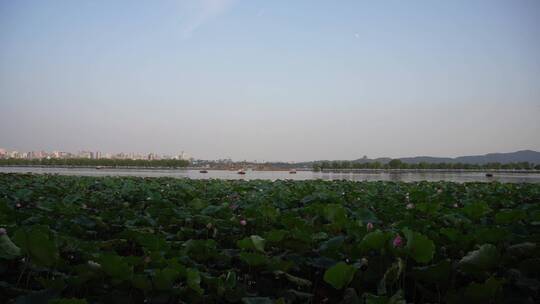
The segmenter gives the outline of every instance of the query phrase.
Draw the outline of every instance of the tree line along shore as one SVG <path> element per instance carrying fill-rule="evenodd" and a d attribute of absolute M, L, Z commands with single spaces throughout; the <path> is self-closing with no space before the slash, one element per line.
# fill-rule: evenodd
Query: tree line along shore
<path fill-rule="evenodd" d="M 316 171 L 349 169 L 405 169 L 418 170 L 433 169 L 440 170 L 438 169 L 458 170 L 462 169 L 467 170 L 540 170 L 540 164 L 536 164 L 527 162 L 503 163 L 497 163 L 499 162 L 481 164 L 459 163 L 428 163 L 424 162 L 416 163 L 407 163 L 403 162 L 398 159 L 394 159 L 386 163 L 376 162 L 363 162 L 365 163 L 346 161 L 327 161 L 315 163 L 312 168 Z"/>
<path fill-rule="evenodd" d="M 200 164 L 194 164 L 187 160 L 178 160 L 174 159 L 160 160 L 107 159 L 93 159 L 79 158 L 57 159 L 21 159 L 10 158 L 6 159 L 0 159 L 0 166 L 34 166 L 39 167 L 43 166 L 48 167 L 99 167 L 122 168 L 160 168 L 211 169 L 222 170 L 244 168 L 251 168 L 254 170 L 285 170 L 292 169 L 322 171 L 348 171 L 373 170 L 377 171 L 386 170 L 489 170 L 500 171 L 515 170 L 523 172 L 540 170 L 540 164 L 536 164 L 528 162 L 500 163 L 473 164 L 467 163 L 428 163 L 424 162 L 416 163 L 406 163 L 397 159 L 391 160 L 385 163 L 376 161 L 372 162 L 332 161 L 315 162 L 311 164 L 303 163 L 288 163 L 284 166 L 285 163 L 267 163 L 261 164 L 245 162 L 225 164 L 209 163 L 203 166 Z"/>

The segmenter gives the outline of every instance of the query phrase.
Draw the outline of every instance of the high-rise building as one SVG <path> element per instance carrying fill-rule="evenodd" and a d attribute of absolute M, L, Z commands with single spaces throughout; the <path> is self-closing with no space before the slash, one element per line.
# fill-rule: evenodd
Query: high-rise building
<path fill-rule="evenodd" d="M 184 151 L 182 151 L 177 157 L 177 159 L 182 160 L 189 160 L 190 156 Z"/>

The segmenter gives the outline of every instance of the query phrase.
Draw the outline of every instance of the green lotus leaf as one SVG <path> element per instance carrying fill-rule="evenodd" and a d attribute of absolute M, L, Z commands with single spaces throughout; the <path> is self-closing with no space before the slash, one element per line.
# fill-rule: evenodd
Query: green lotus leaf
<path fill-rule="evenodd" d="M 509 209 L 504 209 L 499 211 L 499 212 L 495 214 L 495 222 L 498 224 L 508 224 L 516 222 L 522 220 L 526 218 L 526 214 L 525 211 L 517 209 L 507 210 Z"/>
<path fill-rule="evenodd" d="M 340 250 L 343 245 L 345 238 L 344 236 L 336 236 L 326 241 L 322 242 L 319 248 L 319 251 L 323 252 L 334 251 Z"/>
<path fill-rule="evenodd" d="M 536 243 L 528 242 L 525 242 L 517 244 L 511 246 L 507 248 L 506 253 L 514 258 L 521 260 L 529 258 L 536 256 L 538 256 L 539 252 L 538 252 L 540 248 L 538 247 Z"/>
<path fill-rule="evenodd" d="M 9 260 L 14 259 L 20 256 L 21 252 L 20 248 L 15 245 L 11 240 L 7 234 L 3 234 L 5 235 L 0 235 L 0 259 L 4 259 Z"/>
<path fill-rule="evenodd" d="M 413 258 L 416 262 L 421 263 L 426 263 L 430 262 L 433 258 L 435 251 L 435 247 L 434 243 L 430 239 L 423 235 L 417 232 L 412 231 L 406 228 L 402 230 L 406 239 L 406 250 L 408 255 Z"/>
<path fill-rule="evenodd" d="M 362 208 L 355 211 L 355 213 L 356 217 L 361 220 L 364 224 L 371 223 L 377 223 L 380 221 L 379 220 L 374 212 L 366 208 Z"/>
<path fill-rule="evenodd" d="M 102 268 L 105 273 L 115 279 L 122 280 L 128 280 L 132 278 L 133 272 L 133 267 L 128 264 L 125 258 L 117 255 L 108 253 L 101 256 L 99 260 Z"/>
<path fill-rule="evenodd" d="M 324 281 L 332 286 L 336 289 L 341 289 L 347 286 L 352 280 L 356 271 L 356 268 L 347 264 L 343 262 L 340 262 L 326 270 L 324 274 Z"/>
<path fill-rule="evenodd" d="M 486 202 L 476 202 L 474 203 L 470 203 L 466 205 L 462 208 L 463 213 L 468 217 L 473 220 L 476 220 L 489 213 L 491 210 Z"/>
<path fill-rule="evenodd" d="M 459 261 L 458 265 L 463 271 L 468 272 L 472 272 L 488 270 L 496 266 L 499 261 L 500 256 L 498 250 L 494 245 L 490 244 L 484 244 L 478 249 L 470 252 Z"/>
<path fill-rule="evenodd" d="M 152 289 L 152 283 L 149 278 L 145 275 L 140 274 L 136 274 L 132 277 L 131 281 L 132 285 L 136 288 L 144 291 L 148 291 Z"/>
<path fill-rule="evenodd" d="M 501 301 L 501 295 L 500 295 L 502 287 L 505 281 L 504 279 L 498 279 L 494 277 L 490 277 L 483 283 L 478 283 L 474 282 L 469 285 L 465 290 L 464 295 L 466 299 L 472 303 L 481 303 L 498 302 L 497 299 Z"/>
<path fill-rule="evenodd" d="M 347 215 L 346 210 L 342 205 L 338 204 L 329 204 L 324 207 L 324 215 L 327 220 L 333 223 L 339 224 L 343 224 L 347 219 Z"/>
<path fill-rule="evenodd" d="M 186 277 L 188 286 L 193 290 L 199 294 L 203 294 L 204 290 L 200 287 L 201 279 L 201 278 L 200 274 L 198 270 L 193 268 L 188 268 L 186 272 Z"/>
<path fill-rule="evenodd" d="M 272 304 L 274 303 L 270 298 L 266 297 L 244 297 L 246 298 L 242 298 L 242 303 L 247 304 Z"/>
<path fill-rule="evenodd" d="M 48 304 L 85 304 L 89 303 L 84 299 L 68 298 L 66 299 L 64 299 L 56 299 L 48 301 Z"/>
<path fill-rule="evenodd" d="M 262 254 L 246 252 L 242 252 L 241 254 L 240 252 L 240 258 L 249 265 L 252 266 L 259 266 L 264 265 L 268 263 L 268 258 Z"/>
<path fill-rule="evenodd" d="M 154 285 L 157 290 L 168 290 L 172 288 L 174 283 L 180 276 L 180 272 L 173 268 L 166 268 L 155 271 L 154 275 L 153 280 Z M 144 288 L 145 286 L 145 282 L 142 277 L 137 277 L 137 283 L 141 283 Z"/>
<path fill-rule="evenodd" d="M 265 239 L 269 242 L 276 243 L 280 242 L 287 236 L 288 232 L 289 231 L 283 230 L 272 230 L 265 234 Z"/>
<path fill-rule="evenodd" d="M 452 270 L 452 265 L 451 260 L 447 259 L 432 265 L 418 267 L 414 267 L 412 271 L 412 275 L 417 279 L 424 282 L 428 283 L 435 282 L 442 283 L 447 282 L 450 278 Z"/>
<path fill-rule="evenodd" d="M 379 230 L 376 230 L 365 235 L 360 244 L 360 247 L 365 250 L 378 250 L 382 249 L 390 238 L 390 234 L 383 232 Z"/>
<path fill-rule="evenodd" d="M 49 228 L 45 226 L 33 226 L 31 227 L 18 229 L 14 234 L 13 239 L 14 243 L 20 247 L 22 251 L 30 256 L 31 261 L 40 266 L 53 266 L 59 259 L 59 255 L 57 247 L 54 241 L 49 236 Z"/>
<path fill-rule="evenodd" d="M 257 235 L 252 235 L 249 237 L 247 237 L 241 240 L 237 241 L 237 246 L 242 249 L 250 249 L 255 250 L 260 252 L 264 252 L 265 246 L 265 239 Z"/>

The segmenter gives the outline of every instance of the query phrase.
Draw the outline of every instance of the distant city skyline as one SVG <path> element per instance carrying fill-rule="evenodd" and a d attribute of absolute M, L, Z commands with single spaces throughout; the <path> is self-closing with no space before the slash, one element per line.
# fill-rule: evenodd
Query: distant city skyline
<path fill-rule="evenodd" d="M 172 155 L 184 149 L 198 159 L 230 158 L 236 160 L 303 161 L 330 159 L 356 159 L 362 157 L 455 156 L 540 149 L 540 0 L 377 1 L 290 1 L 236 0 L 106 1 L 28 0 L 30 1 L 0 1 L 0 146 L 21 150 L 51 150 L 147 151 Z"/>
<path fill-rule="evenodd" d="M 0 158 L 17 158 L 37 159 L 56 158 L 77 158 L 100 159 L 135 159 L 133 160 L 142 159 L 150 160 L 159 159 L 173 159 L 188 160 L 192 158 L 189 154 L 184 151 L 180 151 L 179 153 L 171 154 L 160 154 L 152 152 L 132 152 L 128 151 L 120 152 L 103 152 L 99 150 L 79 150 L 75 151 L 57 150 L 52 150 L 48 151 L 43 149 L 23 150 L 11 149 L 7 149 L 0 146 Z"/>

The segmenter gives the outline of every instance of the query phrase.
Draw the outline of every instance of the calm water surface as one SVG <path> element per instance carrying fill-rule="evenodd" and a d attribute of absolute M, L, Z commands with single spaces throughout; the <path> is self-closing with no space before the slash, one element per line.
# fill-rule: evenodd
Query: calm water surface
<path fill-rule="evenodd" d="M 317 179 L 330 180 L 379 181 L 402 181 L 406 182 L 419 181 L 441 181 L 464 182 L 488 182 L 492 181 L 518 183 L 540 183 L 540 173 L 494 173 L 494 177 L 486 177 L 484 173 L 478 172 L 454 173 L 429 172 L 415 173 L 388 172 L 380 173 L 335 173 L 323 172 L 299 171 L 295 174 L 291 174 L 287 171 L 246 171 L 246 175 L 238 175 L 236 171 L 216 170 L 209 170 L 208 173 L 201 173 L 197 170 L 168 170 L 150 169 L 146 170 L 142 169 L 107 169 L 81 168 L 56 168 L 10 167 L 0 167 L 0 172 L 7 173 L 22 173 L 53 174 L 83 176 L 129 176 L 152 177 L 167 177 L 201 179 L 237 179 L 250 180 L 254 179 L 275 180 L 282 179 L 305 180 Z"/>

